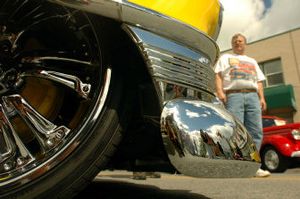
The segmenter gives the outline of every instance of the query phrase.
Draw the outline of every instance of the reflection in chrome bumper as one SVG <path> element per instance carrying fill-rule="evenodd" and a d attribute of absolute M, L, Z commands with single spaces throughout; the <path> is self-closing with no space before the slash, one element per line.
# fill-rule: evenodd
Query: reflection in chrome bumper
<path fill-rule="evenodd" d="M 240 123 L 224 109 L 217 105 L 212 104 L 195 100 L 180 99 L 176 99 L 168 102 L 164 107 L 161 118 L 161 125 L 164 142 L 170 161 L 179 172 L 188 175 L 202 177 L 250 177 L 254 175 L 260 164 L 254 161 L 259 161 L 258 153 L 251 137 Z"/>
<path fill-rule="evenodd" d="M 300 157 L 300 151 L 294 151 L 291 155 L 291 157 Z"/>

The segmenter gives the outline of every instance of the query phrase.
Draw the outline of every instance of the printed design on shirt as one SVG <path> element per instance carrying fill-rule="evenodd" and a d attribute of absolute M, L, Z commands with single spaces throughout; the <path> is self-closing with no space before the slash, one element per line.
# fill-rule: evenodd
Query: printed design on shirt
<path fill-rule="evenodd" d="M 255 81 L 256 77 L 256 73 L 255 66 L 253 63 L 245 61 L 240 60 L 236 58 L 229 58 L 230 71 L 229 73 L 231 80 L 251 80 Z"/>

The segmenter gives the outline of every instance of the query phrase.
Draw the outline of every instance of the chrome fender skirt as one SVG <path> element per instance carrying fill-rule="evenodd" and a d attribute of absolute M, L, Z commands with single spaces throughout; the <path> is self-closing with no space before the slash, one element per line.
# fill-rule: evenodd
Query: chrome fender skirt
<path fill-rule="evenodd" d="M 198 177 L 216 177 L 220 178 L 235 177 L 252 177 L 260 166 L 258 152 L 252 139 L 241 123 L 235 119 L 232 115 L 221 106 L 197 100 L 179 99 L 175 99 L 167 102 L 163 109 L 161 117 L 161 126 L 164 143 L 170 161 L 177 170 L 183 174 Z"/>

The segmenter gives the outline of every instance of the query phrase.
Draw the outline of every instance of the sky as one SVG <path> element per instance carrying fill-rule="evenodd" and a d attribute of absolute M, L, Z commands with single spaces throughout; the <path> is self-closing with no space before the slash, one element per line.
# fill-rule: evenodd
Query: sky
<path fill-rule="evenodd" d="M 296 28 L 300 28 L 300 0 L 220 0 L 224 8 L 223 17 L 223 22 L 219 36 L 217 42 L 219 46 L 221 51 L 226 50 L 231 48 L 231 43 L 230 45 L 232 35 L 239 32 L 243 34 L 247 37 L 248 43 L 255 41 Z"/>

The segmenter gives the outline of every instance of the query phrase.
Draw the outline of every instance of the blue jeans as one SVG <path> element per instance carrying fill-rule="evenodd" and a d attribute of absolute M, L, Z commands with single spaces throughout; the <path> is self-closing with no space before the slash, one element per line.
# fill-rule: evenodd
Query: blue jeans
<path fill-rule="evenodd" d="M 227 95 L 227 99 L 226 108 L 229 111 L 239 119 L 244 125 L 252 137 L 255 143 L 258 151 L 260 148 L 263 136 L 262 126 L 261 109 L 259 98 L 257 93 L 253 92 L 249 92 L 251 93 L 232 93 Z"/>

